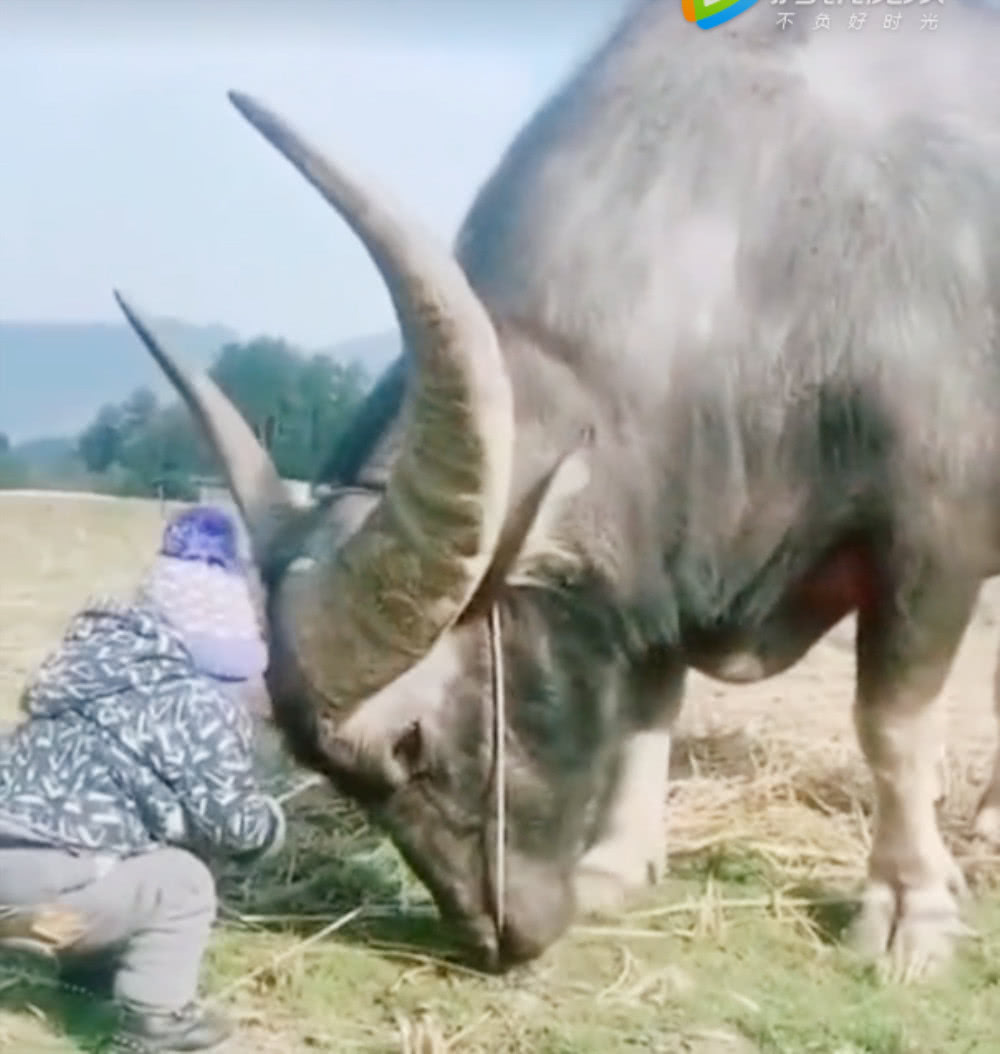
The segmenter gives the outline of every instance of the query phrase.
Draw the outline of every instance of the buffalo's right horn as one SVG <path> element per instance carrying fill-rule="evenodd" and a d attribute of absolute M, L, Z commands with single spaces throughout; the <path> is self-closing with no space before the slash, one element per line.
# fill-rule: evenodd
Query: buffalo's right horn
<path fill-rule="evenodd" d="M 452 254 L 368 187 L 322 156 L 279 118 L 243 94 L 230 93 L 233 104 L 336 208 L 366 247 L 388 287 L 408 352 L 415 358 L 409 384 L 406 433 L 384 495 L 359 530 L 335 551 L 314 552 L 315 564 L 302 571 L 300 560 L 280 586 L 280 616 L 297 662 L 315 692 L 339 712 L 355 706 L 407 670 L 460 615 L 490 563 L 508 505 L 513 441 L 513 413 L 510 383 L 492 322 Z M 220 411 L 202 402 L 200 415 L 213 425 Z M 231 456 L 216 442 L 220 457 Z"/>

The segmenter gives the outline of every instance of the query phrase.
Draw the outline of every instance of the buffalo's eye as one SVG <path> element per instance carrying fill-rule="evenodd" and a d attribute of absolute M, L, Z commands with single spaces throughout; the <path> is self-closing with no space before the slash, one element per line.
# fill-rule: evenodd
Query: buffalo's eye
<path fill-rule="evenodd" d="M 331 764 L 328 768 L 328 775 L 335 787 L 344 795 L 355 800 L 362 808 L 371 811 L 377 811 L 383 808 L 398 788 L 381 774 L 367 770 L 344 768 Z"/>
<path fill-rule="evenodd" d="M 430 773 L 429 759 L 427 754 L 425 738 L 421 725 L 419 721 L 412 721 L 397 738 L 393 745 L 392 752 L 394 759 L 405 769 L 408 779 L 426 778 Z"/>

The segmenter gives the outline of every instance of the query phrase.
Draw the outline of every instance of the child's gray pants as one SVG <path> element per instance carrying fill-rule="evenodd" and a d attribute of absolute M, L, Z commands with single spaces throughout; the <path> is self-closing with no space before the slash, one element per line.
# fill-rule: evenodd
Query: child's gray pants
<path fill-rule="evenodd" d="M 195 998 L 201 962 L 216 913 L 215 882 L 209 869 L 193 854 L 177 848 L 161 848 L 124 859 L 72 854 L 57 848 L 0 848 L 0 907 L 55 906 L 77 914 L 83 927 L 82 935 L 59 953 L 61 958 L 110 956 L 115 968 L 114 997 L 142 1007 L 164 1010 L 177 1009 Z"/>

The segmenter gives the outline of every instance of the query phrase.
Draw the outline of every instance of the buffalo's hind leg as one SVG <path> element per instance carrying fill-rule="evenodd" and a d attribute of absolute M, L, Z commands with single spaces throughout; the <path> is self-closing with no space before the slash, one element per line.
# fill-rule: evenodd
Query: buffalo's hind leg
<path fill-rule="evenodd" d="M 943 738 L 943 712 L 937 700 L 974 607 L 979 580 L 950 568 L 933 568 L 910 560 L 908 572 L 858 617 L 857 690 L 854 713 L 859 742 L 872 771 L 877 800 L 868 880 L 859 914 L 853 924 L 849 940 L 861 953 L 884 956 L 882 968 L 896 980 L 915 981 L 949 961 L 956 937 L 967 931 L 960 920 L 959 897 L 965 893 L 964 877 L 941 838 L 935 806 L 940 793 L 940 751 Z"/>
<path fill-rule="evenodd" d="M 977 834 L 994 844 L 1000 844 L 1000 742 L 994 752 L 993 770 L 988 784 L 981 797 L 977 807 L 974 823 L 974 829 Z M 1000 728 L 1000 654 L 994 669 L 993 684 L 993 702 L 998 728 Z"/>
<path fill-rule="evenodd" d="M 637 675 L 640 680 L 634 697 L 639 701 L 638 728 L 624 743 L 619 775 L 597 840 L 582 856 L 575 875 L 575 892 L 578 910 L 584 913 L 613 911 L 621 908 L 629 894 L 661 880 L 666 869 L 667 829 L 666 802 L 671 744 L 671 730 L 681 704 L 685 680 L 683 668 L 667 663 L 652 663 Z"/>

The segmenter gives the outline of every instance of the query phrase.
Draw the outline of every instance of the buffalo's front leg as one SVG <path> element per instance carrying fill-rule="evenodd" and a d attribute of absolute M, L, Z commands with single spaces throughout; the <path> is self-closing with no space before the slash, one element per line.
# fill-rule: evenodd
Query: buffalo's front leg
<path fill-rule="evenodd" d="M 1000 844 L 1000 744 L 995 748 L 992 774 L 978 805 L 974 823 L 974 828 L 977 834 L 995 844 Z M 993 687 L 993 699 L 998 728 L 1000 728 L 1000 656 L 994 670 Z"/>
<path fill-rule="evenodd" d="M 629 893 L 658 882 L 664 874 L 667 854 L 666 807 L 672 727 L 682 699 L 684 682 L 683 670 L 656 666 L 642 672 L 636 694 L 638 702 L 640 727 L 624 744 L 620 771 L 599 836 L 579 861 L 575 878 L 577 908 L 584 913 L 612 911 L 622 906 Z"/>
<path fill-rule="evenodd" d="M 912 981 L 932 972 L 950 958 L 956 936 L 966 931 L 960 920 L 958 898 L 965 890 L 964 877 L 942 840 L 934 807 L 940 793 L 939 767 L 943 728 L 943 709 L 936 702 L 976 600 L 977 581 L 959 574 L 931 572 L 925 564 L 859 615 L 857 651 L 858 667 L 855 721 L 860 743 L 872 771 L 876 795 L 876 811 L 867 887 L 850 936 L 854 946 L 865 954 L 882 955 L 885 971 L 897 980 Z"/>

